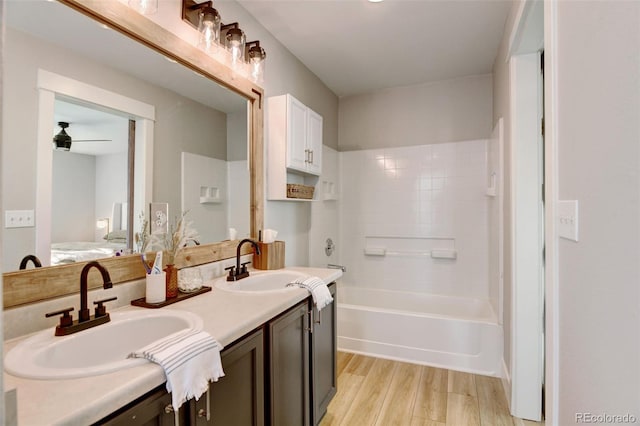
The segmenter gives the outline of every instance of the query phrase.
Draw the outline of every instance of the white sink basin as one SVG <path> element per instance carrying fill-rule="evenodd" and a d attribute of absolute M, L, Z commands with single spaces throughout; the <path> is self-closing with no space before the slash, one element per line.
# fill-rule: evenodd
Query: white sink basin
<path fill-rule="evenodd" d="M 55 337 L 53 328 L 42 331 L 20 342 L 5 355 L 5 369 L 8 373 L 22 377 L 36 379 L 63 379 L 84 377 L 108 373 L 150 362 L 143 359 L 127 359 L 128 354 L 170 334 L 186 329 L 198 330 L 202 328 L 202 320 L 196 314 L 176 310 L 160 309 L 158 310 L 138 310 L 110 313 L 111 321 L 107 323 L 67 336 Z"/>
<path fill-rule="evenodd" d="M 215 287 L 228 291 L 252 293 L 275 292 L 288 291 L 300 288 L 296 286 L 287 287 L 287 284 L 298 278 L 308 276 L 299 272 L 283 270 L 276 270 L 274 271 L 251 271 L 250 276 L 237 281 L 226 281 L 226 277 L 221 277 L 214 282 Z"/>

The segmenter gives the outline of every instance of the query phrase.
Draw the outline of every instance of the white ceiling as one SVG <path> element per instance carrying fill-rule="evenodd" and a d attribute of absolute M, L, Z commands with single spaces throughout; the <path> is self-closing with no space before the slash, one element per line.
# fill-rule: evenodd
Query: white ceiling
<path fill-rule="evenodd" d="M 490 73 L 502 36 L 507 15 L 513 1 L 505 0 L 389 0 L 373 4 L 366 0 L 237 0 L 250 13 L 277 39 L 298 58 L 336 94 L 342 96 L 365 93 L 384 88 L 409 85 L 473 75 Z"/>

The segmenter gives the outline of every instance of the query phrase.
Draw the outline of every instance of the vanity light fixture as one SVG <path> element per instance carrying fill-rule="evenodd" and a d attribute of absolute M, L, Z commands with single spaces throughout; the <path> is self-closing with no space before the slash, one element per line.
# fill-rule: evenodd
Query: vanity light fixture
<path fill-rule="evenodd" d="M 247 52 L 246 55 L 250 66 L 250 77 L 253 82 L 258 83 L 262 83 L 264 79 L 264 74 L 265 62 L 266 54 L 264 49 L 260 45 L 260 41 L 253 41 L 246 43 Z"/>
<path fill-rule="evenodd" d="M 244 60 L 245 48 L 246 41 L 244 32 L 239 27 L 238 22 L 228 24 L 221 26 L 221 31 L 225 33 L 225 47 L 231 52 L 231 64 L 233 69 L 238 69 Z"/>
<path fill-rule="evenodd" d="M 216 52 L 220 36 L 220 24 L 221 20 L 220 15 L 213 6 L 213 1 L 207 1 L 199 4 L 192 0 L 182 0 L 182 19 L 198 29 L 199 34 L 198 47 L 202 48 L 207 53 L 211 54 Z"/>
<path fill-rule="evenodd" d="M 220 14 L 213 7 L 213 1 L 198 3 L 194 0 L 182 0 L 182 19 L 194 27 L 198 29 L 199 35 L 198 47 L 210 55 L 216 53 L 218 45 L 224 46 L 229 52 L 232 70 L 244 75 L 248 74 L 249 79 L 256 83 L 262 83 L 264 79 L 264 71 L 266 54 L 259 41 L 254 41 L 247 43 L 245 34 L 239 27 L 238 22 L 222 25 Z"/>
<path fill-rule="evenodd" d="M 58 124 L 61 128 L 61 131 L 53 137 L 54 149 L 62 151 L 69 151 L 71 147 L 72 142 L 72 138 L 66 133 L 65 129 L 69 127 L 69 122 L 58 122 Z"/>
<path fill-rule="evenodd" d="M 128 4 L 131 8 L 144 15 L 149 15 L 153 14 L 157 12 L 158 4 L 158 0 L 128 0 Z"/>

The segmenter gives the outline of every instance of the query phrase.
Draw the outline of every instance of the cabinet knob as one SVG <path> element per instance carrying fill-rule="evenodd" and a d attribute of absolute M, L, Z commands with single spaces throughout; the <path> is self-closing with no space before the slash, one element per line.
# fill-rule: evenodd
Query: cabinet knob
<path fill-rule="evenodd" d="M 207 411 L 205 409 L 201 408 L 202 409 L 199 409 L 197 414 L 198 416 L 198 417 L 202 418 L 207 416 Z"/>
<path fill-rule="evenodd" d="M 170 413 L 174 412 L 174 410 L 171 404 L 168 404 L 168 405 L 164 407 L 164 411 L 166 414 L 170 414 Z"/>

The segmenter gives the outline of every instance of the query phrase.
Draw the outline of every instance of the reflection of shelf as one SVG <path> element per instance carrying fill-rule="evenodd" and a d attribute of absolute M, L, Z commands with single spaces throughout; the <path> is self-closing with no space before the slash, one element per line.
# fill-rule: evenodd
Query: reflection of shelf
<path fill-rule="evenodd" d="M 200 203 L 203 204 L 213 204 L 220 203 L 223 201 L 218 197 L 200 197 Z"/>
<path fill-rule="evenodd" d="M 200 189 L 200 204 L 213 204 L 222 202 L 219 189 L 217 187 L 213 187 L 201 186 Z"/>
<path fill-rule="evenodd" d="M 336 190 L 335 183 L 331 181 L 323 181 L 322 189 L 323 191 L 323 200 L 329 201 L 330 200 L 338 200 L 338 195 Z"/>
<path fill-rule="evenodd" d="M 486 191 L 486 195 L 491 197 L 495 197 L 496 195 L 496 185 L 497 177 L 496 172 L 493 172 L 490 177 L 490 184 Z"/>

